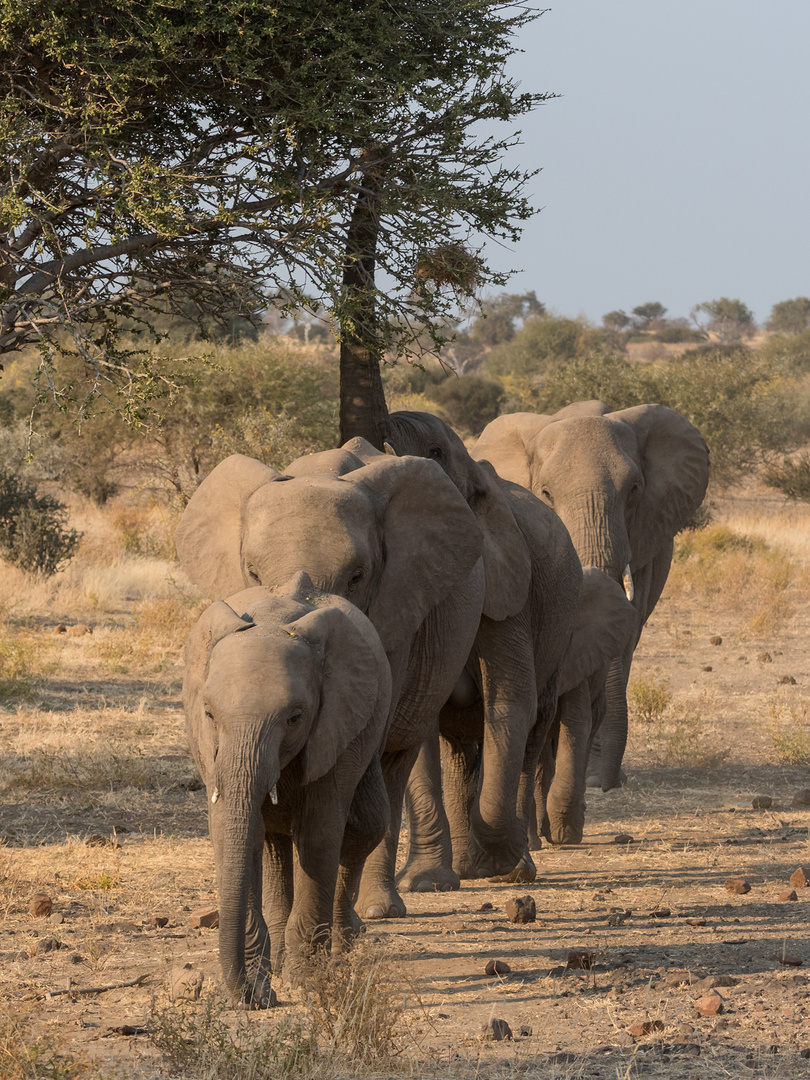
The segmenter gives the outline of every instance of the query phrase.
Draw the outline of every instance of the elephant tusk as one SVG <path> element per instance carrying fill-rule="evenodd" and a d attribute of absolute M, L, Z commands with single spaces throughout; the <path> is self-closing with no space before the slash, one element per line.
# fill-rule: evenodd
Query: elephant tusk
<path fill-rule="evenodd" d="M 628 563 L 625 568 L 622 581 L 626 595 L 629 601 L 633 602 L 635 590 L 629 563 Z"/>
<path fill-rule="evenodd" d="M 269 793 L 270 800 L 273 805 L 277 805 L 278 803 L 277 785 L 274 784 L 272 788 Z"/>
<path fill-rule="evenodd" d="M 220 794 L 217 788 L 215 788 L 211 798 L 212 805 L 216 803 L 220 797 Z"/>
<path fill-rule="evenodd" d="M 384 446 L 384 450 L 387 455 L 398 456 L 396 451 L 393 447 L 388 441 L 384 441 L 383 446 Z"/>

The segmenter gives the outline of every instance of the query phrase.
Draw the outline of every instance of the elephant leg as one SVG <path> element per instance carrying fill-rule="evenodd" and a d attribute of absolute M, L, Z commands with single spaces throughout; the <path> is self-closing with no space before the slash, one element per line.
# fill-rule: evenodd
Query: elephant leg
<path fill-rule="evenodd" d="M 286 927 L 293 904 L 293 860 L 292 839 L 289 834 L 277 833 L 268 833 L 265 839 L 262 868 L 263 876 L 263 914 L 268 928 L 271 947 L 272 970 L 279 972 L 283 966 L 285 947 L 284 943 Z"/>
<path fill-rule="evenodd" d="M 548 795 L 554 777 L 558 734 L 556 730 L 547 740 L 542 749 L 536 772 L 534 788 L 534 819 L 535 833 L 539 850 L 541 844 L 541 837 L 550 842 L 551 838 L 547 807 Z M 530 846 L 532 838 L 530 832 Z"/>
<path fill-rule="evenodd" d="M 449 826 L 442 799 L 442 781 L 438 731 L 421 745 L 421 747 L 408 781 L 404 803 L 405 816 L 408 828 L 409 846 L 407 862 L 396 876 L 396 884 L 401 892 L 426 892 L 454 890 L 460 888 L 460 878 L 453 868 Z"/>
<path fill-rule="evenodd" d="M 558 844 L 576 844 L 581 842 L 584 829 L 585 801 L 585 778 L 592 727 L 592 713 L 590 689 L 587 681 L 582 681 L 578 686 L 562 695 L 560 702 L 560 723 L 554 776 L 546 802 L 551 842 Z"/>
<path fill-rule="evenodd" d="M 332 951 L 340 952 L 365 928 L 354 908 L 354 904 L 358 894 L 361 876 L 366 859 L 385 836 L 390 816 L 390 809 L 379 757 L 375 755 L 359 784 L 352 800 L 343 840 L 333 913 Z"/>
<path fill-rule="evenodd" d="M 382 754 L 382 766 L 390 807 L 390 817 L 385 836 L 366 861 L 361 878 L 356 908 L 361 919 L 368 920 L 403 917 L 406 913 L 406 907 L 396 888 L 395 875 L 397 849 L 401 825 L 403 800 L 409 776 L 420 750 L 418 745 Z"/>
<path fill-rule="evenodd" d="M 462 741 L 454 737 L 441 737 L 442 776 L 445 808 L 449 823 L 452 851 L 453 868 L 461 879 L 474 878 L 474 873 L 469 861 L 467 849 L 470 826 L 470 809 L 478 789 L 479 746 L 477 742 Z"/>

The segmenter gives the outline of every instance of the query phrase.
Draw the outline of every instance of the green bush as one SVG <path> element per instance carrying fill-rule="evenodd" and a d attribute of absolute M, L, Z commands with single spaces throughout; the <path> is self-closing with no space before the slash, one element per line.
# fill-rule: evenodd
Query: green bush
<path fill-rule="evenodd" d="M 604 341 L 605 331 L 596 329 L 583 320 L 576 320 L 545 315 L 539 315 L 528 319 L 524 327 L 509 342 L 495 346 L 486 359 L 486 370 L 489 375 L 510 375 L 541 374 L 556 365 L 585 355 Z"/>
<path fill-rule="evenodd" d="M 55 573 L 75 554 L 80 537 L 76 531 L 66 528 L 67 510 L 59 501 L 47 495 L 38 495 L 35 487 L 20 480 L 9 472 L 0 469 L 0 554 L 9 561 L 25 570 L 50 576 Z"/>
<path fill-rule="evenodd" d="M 487 424 L 498 416 L 500 406 L 505 396 L 503 388 L 499 383 L 474 375 L 451 376 L 433 388 L 433 397 L 443 410 L 453 427 L 465 433 L 477 436 Z"/>
<path fill-rule="evenodd" d="M 786 458 L 779 463 L 773 464 L 766 469 L 763 478 L 766 485 L 779 491 L 791 500 L 810 502 L 810 455 L 805 452 L 792 459 Z"/>

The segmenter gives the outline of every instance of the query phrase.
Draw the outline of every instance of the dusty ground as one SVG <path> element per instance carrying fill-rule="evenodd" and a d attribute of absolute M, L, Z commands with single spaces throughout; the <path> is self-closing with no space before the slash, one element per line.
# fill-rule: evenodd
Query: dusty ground
<path fill-rule="evenodd" d="M 659 718 L 633 722 L 624 790 L 590 794 L 585 842 L 578 848 L 544 850 L 538 857 L 539 880 L 527 887 L 466 881 L 458 893 L 411 896 L 407 918 L 368 926 L 367 945 L 394 961 L 408 999 L 410 1043 L 403 1062 L 380 1075 L 488 1076 L 519 1065 L 521 1075 L 607 1077 L 645 1074 L 689 1080 L 725 1076 L 810 1077 L 810 959 L 810 888 L 798 889 L 796 902 L 779 900 L 797 866 L 810 867 L 810 808 L 791 805 L 797 790 L 810 787 L 810 767 L 783 761 L 810 751 L 807 583 L 810 514 L 754 494 L 720 506 L 719 514 L 736 532 L 761 537 L 789 554 L 790 574 L 763 563 L 760 576 L 773 579 L 764 593 L 736 563 L 695 591 L 680 568 L 649 625 L 638 654 L 633 678 L 667 688 L 672 697 Z M 56 1053 L 98 1062 L 103 1074 L 165 1075 L 165 1064 L 142 1031 L 172 965 L 191 962 L 217 984 L 216 931 L 191 929 L 188 913 L 216 901 L 211 853 L 205 830 L 205 801 L 185 751 L 179 694 L 181 678 L 178 641 L 160 608 L 148 607 L 144 586 L 86 616 L 95 633 L 68 639 L 51 631 L 65 613 L 10 611 L 5 624 L 40 644 L 49 669 L 28 701 L 13 700 L 0 711 L 3 760 L 0 798 L 0 1009 Z M 537 922 L 513 926 L 503 910 L 507 899 L 527 893 L 537 902 Z M 719 976 L 723 1012 L 700 1018 L 694 1005 Z M 499 1043 L 481 1041 L 481 1029 L 492 1017 L 506 1019 L 515 1037 Z M 53 897 L 55 920 L 29 916 L 28 901 L 39 890 Z M 263 1026 L 302 1009 L 284 990 L 281 1009 L 250 1021 Z M 594 954 L 590 971 L 565 967 L 571 949 Z M 500 979 L 483 974 L 490 958 L 508 962 L 512 973 Z M 141 979 L 139 985 L 90 994 L 64 992 Z M 727 878 L 746 878 L 751 892 L 737 896 L 724 887 Z M 160 602 L 189 611 L 173 584 Z M 131 651 L 133 613 L 140 613 L 140 647 Z M 769 810 L 751 809 L 756 794 L 773 797 Z M 169 919 L 161 929 L 143 922 L 153 916 Z"/>

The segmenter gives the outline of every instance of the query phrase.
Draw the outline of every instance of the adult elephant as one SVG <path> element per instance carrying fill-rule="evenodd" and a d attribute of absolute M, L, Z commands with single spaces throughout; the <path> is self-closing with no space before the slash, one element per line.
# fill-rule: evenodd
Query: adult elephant
<path fill-rule="evenodd" d="M 177 550 L 186 572 L 210 597 L 220 599 L 249 584 L 275 585 L 304 570 L 320 590 L 346 597 L 368 616 L 380 636 L 392 670 L 392 715 L 382 763 L 392 814 L 386 837 L 366 862 L 357 900 L 358 914 L 367 918 L 405 915 L 405 906 L 394 885 L 395 862 L 404 787 L 421 743 L 435 730 L 440 709 L 457 685 L 479 628 L 482 610 L 489 610 L 493 618 L 506 618 L 523 607 L 529 588 L 529 560 L 512 541 L 517 528 L 494 507 L 487 524 L 492 536 L 485 541 L 479 521 L 436 462 L 379 455 L 363 441 L 369 464 L 348 450 L 329 451 L 296 460 L 283 476 L 252 459 L 234 455 L 216 467 L 191 498 L 176 533 Z"/>
<path fill-rule="evenodd" d="M 305 574 L 298 574 L 279 590 L 253 587 L 208 607 L 192 630 L 185 649 L 184 701 L 188 738 L 207 791 L 209 824 L 219 885 L 219 952 L 224 981 L 232 997 L 251 1008 L 266 1007 L 276 1003 L 269 977 L 286 961 L 289 974 L 296 978 L 303 955 L 330 936 L 334 911 L 337 943 L 350 931 L 346 890 L 356 881 L 366 856 L 380 840 L 388 823 L 388 805 L 378 756 L 389 718 L 391 675 L 383 647 L 370 621 L 347 600 L 319 592 Z"/>
<path fill-rule="evenodd" d="M 660 597 L 670 569 L 675 534 L 689 522 L 705 496 L 709 475 L 709 452 L 698 430 L 680 413 L 654 403 L 613 412 L 601 401 L 586 401 L 570 405 L 551 416 L 522 413 L 501 416 L 487 426 L 472 451 L 474 458 L 490 460 L 501 475 L 530 489 L 558 514 L 568 529 L 584 568 L 594 567 L 623 585 L 636 613 L 634 629 L 620 653 L 613 658 L 606 681 L 607 713 L 588 768 L 589 781 L 607 790 L 619 785 L 627 734 L 626 690 L 633 653 L 645 624 Z"/>
<path fill-rule="evenodd" d="M 428 413 L 403 411 L 390 414 L 388 449 L 398 455 L 412 455 L 436 460 L 464 497 L 484 534 L 487 602 L 463 678 L 440 713 L 440 729 L 450 750 L 445 760 L 447 818 L 441 801 L 441 781 L 435 741 L 424 746 L 409 785 L 409 858 L 397 880 L 403 891 L 421 891 L 458 883 L 458 878 L 507 874 L 519 865 L 523 877 L 533 877 L 534 868 L 528 855 L 520 778 L 533 777 L 540 749 L 553 724 L 557 708 L 562 665 L 580 607 L 583 572 L 567 531 L 557 516 L 527 490 L 497 476 L 491 466 L 473 459 L 456 433 L 440 419 Z M 504 577 L 497 562 L 486 558 L 487 545 L 508 548 L 527 562 L 528 590 L 512 597 L 514 582 Z M 475 743 L 480 743 L 480 783 L 467 792 L 469 752 Z"/>

